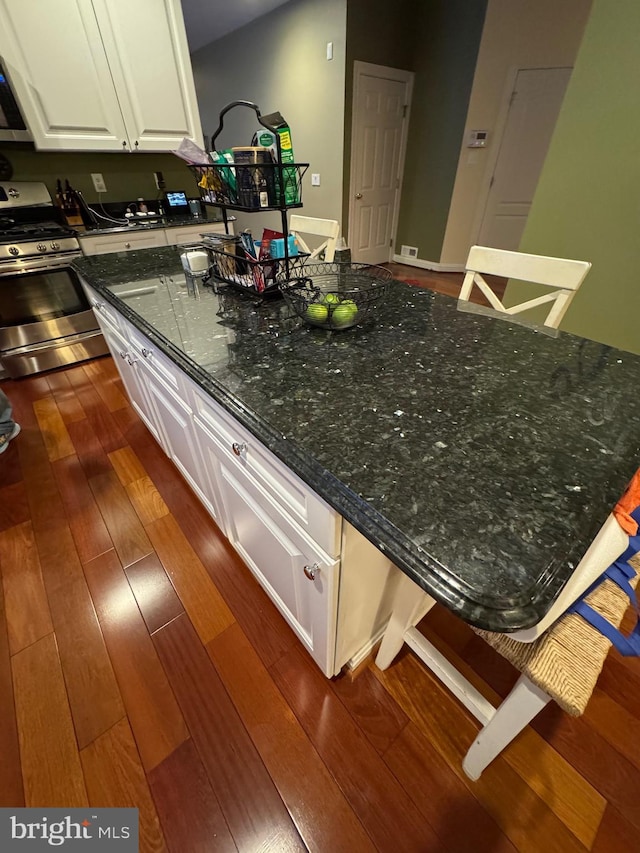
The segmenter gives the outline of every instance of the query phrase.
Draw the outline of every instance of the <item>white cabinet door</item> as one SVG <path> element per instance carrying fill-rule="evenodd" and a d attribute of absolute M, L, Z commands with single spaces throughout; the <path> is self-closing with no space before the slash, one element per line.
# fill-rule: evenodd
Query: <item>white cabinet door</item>
<path fill-rule="evenodd" d="M 265 498 L 239 468 L 228 466 L 220 459 L 220 487 L 226 532 L 231 543 L 249 567 L 323 672 L 328 677 L 334 676 L 336 625 L 339 561 L 330 558 L 301 533 L 296 526 L 265 512 Z"/>
<path fill-rule="evenodd" d="M 44 150 L 123 150 L 123 140 L 128 146 L 128 137 L 91 0 L 0 0 L 0 53 L 37 148 Z"/>
<path fill-rule="evenodd" d="M 203 142 L 192 72 L 180 0 L 93 0 L 96 15 L 133 150 L 146 151 L 167 151 L 177 147 L 185 136 L 202 146 Z"/>
<path fill-rule="evenodd" d="M 157 414 L 160 427 L 160 442 L 167 454 L 172 460 L 215 521 L 219 521 L 219 513 L 214 495 L 210 492 L 206 479 L 203 475 L 202 467 L 196 445 L 191 411 L 172 389 L 157 376 L 145 362 L 144 369 L 145 385 Z"/>
<path fill-rule="evenodd" d="M 139 372 L 137 356 L 132 352 L 129 344 L 120 332 L 116 331 L 99 313 L 98 319 L 102 332 L 121 377 L 131 403 L 137 413 L 156 440 L 161 444 L 160 434 L 156 417 L 149 398 L 146 393 L 142 378 Z"/>
<path fill-rule="evenodd" d="M 185 398 L 184 379 L 182 371 L 159 351 L 151 341 L 122 317 L 120 321 L 127 337 L 131 354 L 145 391 L 149 396 L 158 426 L 158 441 L 192 488 L 215 521 L 219 523 L 220 515 L 216 493 L 210 489 L 208 479 L 204 471 L 196 443 L 193 413 Z"/>

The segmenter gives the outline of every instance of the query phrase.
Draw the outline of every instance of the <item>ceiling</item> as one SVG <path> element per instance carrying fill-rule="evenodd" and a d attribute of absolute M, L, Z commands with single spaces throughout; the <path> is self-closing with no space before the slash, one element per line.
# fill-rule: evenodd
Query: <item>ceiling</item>
<path fill-rule="evenodd" d="M 288 0 L 181 0 L 184 16 L 190 52 L 194 52 L 200 48 L 243 26 L 252 20 L 266 14 L 282 4 Z"/>

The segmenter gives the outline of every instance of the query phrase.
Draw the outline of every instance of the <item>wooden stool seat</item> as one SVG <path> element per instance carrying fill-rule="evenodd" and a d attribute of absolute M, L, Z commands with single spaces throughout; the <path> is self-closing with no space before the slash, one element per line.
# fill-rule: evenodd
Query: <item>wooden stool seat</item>
<path fill-rule="evenodd" d="M 511 639 L 508 635 L 472 629 L 568 713 L 576 717 L 583 713 L 592 694 L 610 648 L 611 642 L 576 613 L 568 613 L 563 616 L 537 640 L 532 643 L 524 643 Z M 618 628 L 629 605 L 629 597 L 612 581 L 607 579 L 585 599 L 588 604 L 603 615 L 612 625 Z M 638 571 L 640 567 L 640 561 L 636 555 L 629 563 Z M 638 582 L 638 574 L 630 582 L 634 588 Z"/>

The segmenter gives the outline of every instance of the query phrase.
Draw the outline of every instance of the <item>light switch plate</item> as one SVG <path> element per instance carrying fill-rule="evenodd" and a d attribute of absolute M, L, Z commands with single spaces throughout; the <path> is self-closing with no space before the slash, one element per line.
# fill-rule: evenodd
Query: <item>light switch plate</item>
<path fill-rule="evenodd" d="M 320 174 L 316 173 L 312 173 L 311 178 L 311 185 L 314 186 L 320 186 Z"/>

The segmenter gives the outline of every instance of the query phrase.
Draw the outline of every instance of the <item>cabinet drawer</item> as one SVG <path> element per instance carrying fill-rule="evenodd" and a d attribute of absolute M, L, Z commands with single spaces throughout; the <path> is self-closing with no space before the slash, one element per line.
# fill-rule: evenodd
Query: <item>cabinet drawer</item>
<path fill-rule="evenodd" d="M 107 329 L 112 329 L 118 332 L 121 332 L 121 315 L 93 289 L 83 282 L 83 288 L 100 326 L 104 330 L 105 324 Z"/>
<path fill-rule="evenodd" d="M 147 231 L 137 231 L 133 233 L 107 234 L 80 238 L 80 245 L 85 255 L 93 255 L 117 252 L 124 252 L 147 248 L 151 248 L 166 245 L 164 229 L 152 229 Z"/>
<path fill-rule="evenodd" d="M 335 557 L 340 553 L 341 517 L 305 483 L 218 404 L 193 383 L 189 381 L 193 410 L 200 427 L 206 430 L 216 441 L 228 466 L 241 469 L 260 490 L 290 519 L 296 524 L 329 555 Z"/>
<path fill-rule="evenodd" d="M 205 233 L 212 233 L 219 234 L 224 233 L 224 223 L 211 223 L 203 220 L 198 223 L 193 225 L 180 227 L 168 228 L 165 231 L 167 243 L 170 245 L 178 245 L 201 242 L 202 238 L 201 235 Z"/>
<path fill-rule="evenodd" d="M 181 370 L 175 365 L 143 334 L 133 325 L 122 319 L 121 322 L 126 325 L 126 333 L 132 349 L 142 360 L 146 367 L 157 374 L 166 384 L 184 398 L 184 389 Z"/>

